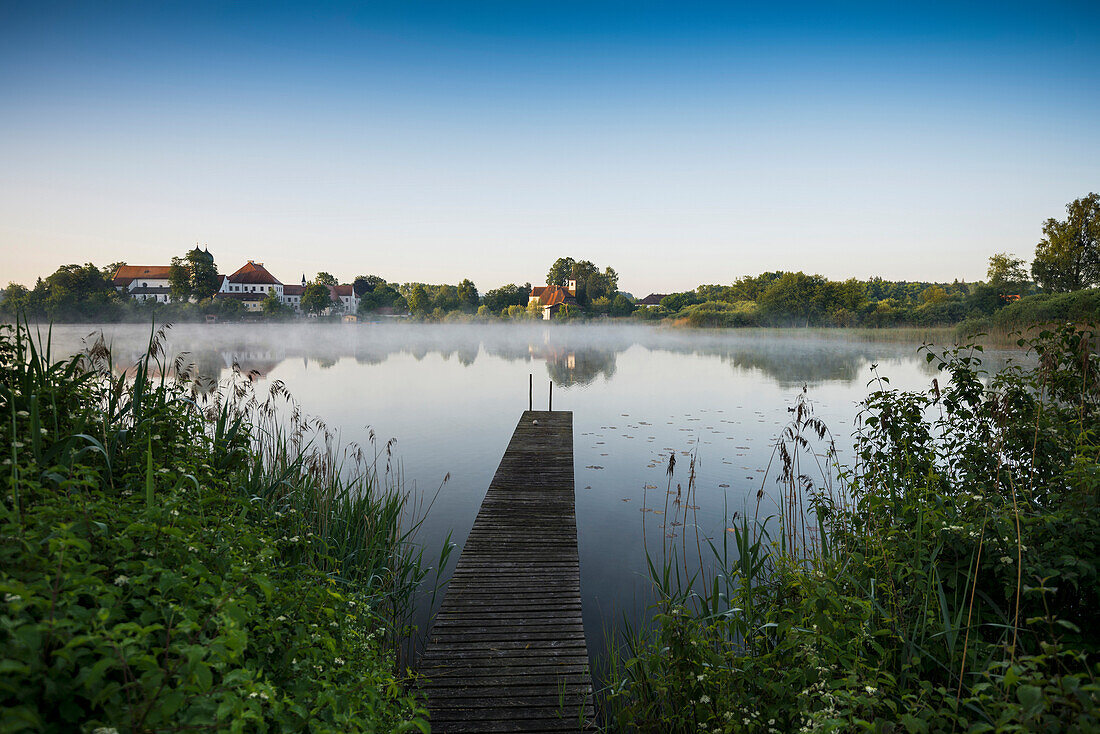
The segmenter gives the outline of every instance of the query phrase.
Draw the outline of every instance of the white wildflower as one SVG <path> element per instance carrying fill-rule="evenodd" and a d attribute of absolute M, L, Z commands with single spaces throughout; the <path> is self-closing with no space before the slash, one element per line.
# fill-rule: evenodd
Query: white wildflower
<path fill-rule="evenodd" d="M 699 698 L 699 702 L 703 704 L 708 704 L 712 701 L 711 700 L 708 695 L 704 694 Z"/>
<path fill-rule="evenodd" d="M 20 410 L 16 412 L 16 416 L 22 417 L 24 418 L 29 417 L 29 413 L 24 410 Z"/>
<path fill-rule="evenodd" d="M 334 659 L 334 662 L 338 665 L 343 665 L 345 662 L 343 658 L 339 657 L 338 657 Z"/>
<path fill-rule="evenodd" d="M 23 598 L 19 594 L 7 593 L 5 595 L 5 602 L 11 603 L 14 602 L 19 601 Z"/>
<path fill-rule="evenodd" d="M 877 694 L 878 690 L 876 687 L 868 686 L 866 686 L 865 689 L 866 693 L 870 695 L 874 695 Z"/>
<path fill-rule="evenodd" d="M 696 676 L 696 680 L 700 682 L 702 682 L 704 679 L 704 675 L 702 674 L 700 674 Z"/>
<path fill-rule="evenodd" d="M 999 561 L 1004 564 L 1008 564 L 1012 562 L 1012 558 L 1008 556 L 1004 556 L 1000 557 Z"/>
<path fill-rule="evenodd" d="M 283 615 L 279 615 L 281 616 L 278 616 L 276 621 L 280 622 L 284 622 L 288 619 Z"/>
<path fill-rule="evenodd" d="M 130 580 L 128 576 L 120 574 L 121 575 L 117 576 L 113 583 L 117 586 L 123 586 L 127 584 L 129 580 Z"/>

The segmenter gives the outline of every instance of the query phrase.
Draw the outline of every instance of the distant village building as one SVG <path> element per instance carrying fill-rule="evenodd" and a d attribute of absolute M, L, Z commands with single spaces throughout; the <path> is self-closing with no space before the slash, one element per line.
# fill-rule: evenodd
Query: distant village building
<path fill-rule="evenodd" d="M 662 299 L 665 298 L 668 294 L 652 293 L 637 302 L 636 305 L 644 307 L 651 307 L 660 305 Z"/>
<path fill-rule="evenodd" d="M 357 312 L 360 300 L 355 294 L 352 285 L 338 285 L 328 287 L 333 304 L 332 311 L 336 313 L 353 314 Z"/>
<path fill-rule="evenodd" d="M 536 304 L 541 307 L 544 320 L 549 320 L 555 316 L 563 305 L 577 306 L 576 295 L 576 280 L 568 280 L 566 286 L 549 285 L 540 287 L 533 287 L 529 296 L 528 308 Z"/>
<path fill-rule="evenodd" d="M 118 268 L 112 278 L 112 283 L 119 292 L 140 301 L 153 300 L 167 303 L 170 299 L 171 292 L 169 278 L 170 265 L 161 266 L 123 265 Z"/>
<path fill-rule="evenodd" d="M 307 283 L 305 276 L 303 272 L 300 285 L 283 285 L 283 302 L 287 305 L 294 309 L 295 314 L 302 314 L 301 303 L 301 299 L 304 294 Z"/>
<path fill-rule="evenodd" d="M 215 298 L 240 300 L 248 311 L 255 312 L 262 310 L 262 305 L 264 300 L 272 290 L 282 301 L 284 288 L 282 283 L 264 268 L 263 264 L 250 260 L 246 264 L 230 275 L 223 279 L 221 288 Z"/>
<path fill-rule="evenodd" d="M 251 260 L 230 275 L 219 275 L 220 287 L 214 298 L 238 300 L 243 303 L 248 312 L 262 312 L 264 301 L 272 291 L 286 305 L 293 309 L 296 314 L 302 315 L 301 299 L 308 284 L 303 273 L 300 285 L 285 285 L 264 267 L 262 262 Z M 127 266 L 120 266 L 111 280 L 120 293 L 139 300 L 154 300 L 166 303 L 172 299 L 169 277 L 170 266 Z M 356 314 L 361 300 L 355 293 L 352 284 L 328 286 L 332 305 L 324 314 Z"/>

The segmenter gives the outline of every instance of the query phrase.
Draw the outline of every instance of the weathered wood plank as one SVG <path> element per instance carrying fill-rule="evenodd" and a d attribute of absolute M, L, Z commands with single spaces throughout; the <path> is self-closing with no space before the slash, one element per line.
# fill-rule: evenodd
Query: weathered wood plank
<path fill-rule="evenodd" d="M 420 665 L 433 732 L 579 731 L 590 729 L 593 721 L 592 688 L 581 611 L 575 509 L 572 422 L 571 412 L 525 411 L 515 429 L 480 508 L 432 628 Z"/>

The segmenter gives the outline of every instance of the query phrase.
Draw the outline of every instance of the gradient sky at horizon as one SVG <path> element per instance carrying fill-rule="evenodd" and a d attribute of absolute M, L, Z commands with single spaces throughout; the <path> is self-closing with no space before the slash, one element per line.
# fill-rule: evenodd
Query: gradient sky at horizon
<path fill-rule="evenodd" d="M 161 264 L 197 243 L 207 244 L 225 273 L 254 258 L 287 283 L 326 269 L 345 281 L 370 272 L 394 281 L 454 282 L 469 276 L 482 291 L 510 282 L 541 282 L 554 258 L 567 255 L 617 268 L 623 290 L 669 292 L 771 270 L 798 270 L 845 277 L 951 281 L 983 278 L 990 253 L 1008 251 L 1030 260 L 1046 217 L 1062 217 L 1066 202 L 1100 188 L 1100 3 L 785 3 L 505 2 L 403 2 L 368 3 L 3 3 L 0 7 L 0 280 L 28 283 L 69 262 Z"/>

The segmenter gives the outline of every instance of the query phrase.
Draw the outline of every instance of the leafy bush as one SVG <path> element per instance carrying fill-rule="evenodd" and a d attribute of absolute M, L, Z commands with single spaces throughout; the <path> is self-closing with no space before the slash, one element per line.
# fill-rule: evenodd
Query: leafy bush
<path fill-rule="evenodd" d="M 280 422 L 271 402 L 249 399 L 248 380 L 242 377 L 202 408 L 196 384 L 167 379 L 158 337 L 133 376 L 115 375 L 102 345 L 90 355 L 53 363 L 47 346 L 33 344 L 23 326 L 0 328 L 0 436 L 8 454 L 3 460 L 7 489 L 0 511 L 0 644 L 0 729 L 7 731 L 157 731 L 181 729 L 355 731 L 427 729 L 423 710 L 396 673 L 397 616 L 420 577 L 419 558 L 398 525 L 404 497 L 369 473 L 348 478 L 330 444 L 315 450 L 302 421 Z M 272 397 L 286 397 L 277 385 Z"/>
<path fill-rule="evenodd" d="M 708 301 L 703 303 L 687 306 L 678 313 L 677 317 L 686 320 L 686 323 L 694 327 L 739 327 L 757 325 L 758 321 L 756 303 L 747 301 L 741 301 L 731 304 L 723 302 Z"/>
<path fill-rule="evenodd" d="M 1058 294 L 1039 294 L 1027 296 L 1007 305 L 995 315 L 994 322 L 999 326 L 1007 328 L 1029 326 L 1033 324 L 1049 324 L 1069 321 L 1080 322 L 1093 322 L 1100 318 L 1100 288 Z"/>
<path fill-rule="evenodd" d="M 992 378 L 980 370 L 980 346 L 925 352 L 947 380 L 922 392 L 897 391 L 882 377 L 865 400 L 855 436 L 856 460 L 852 466 L 837 465 L 827 430 L 804 397 L 776 447 L 781 495 L 776 516 L 735 517 L 723 542 L 699 541 L 706 552 L 693 576 L 680 567 L 672 544 L 650 563 L 659 601 L 653 632 L 628 635 L 611 668 L 603 707 L 609 726 L 647 731 L 1097 731 L 1100 727 L 1100 512 L 1100 370 L 1095 332 L 1068 326 L 1039 334 L 1028 344 L 1036 363 L 1028 369 L 1015 364 Z M 809 473 L 819 455 L 832 455 L 832 467 Z"/>

